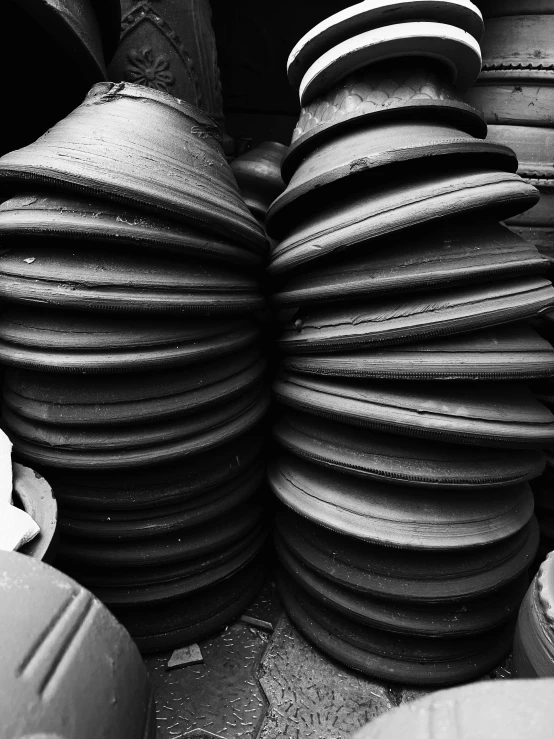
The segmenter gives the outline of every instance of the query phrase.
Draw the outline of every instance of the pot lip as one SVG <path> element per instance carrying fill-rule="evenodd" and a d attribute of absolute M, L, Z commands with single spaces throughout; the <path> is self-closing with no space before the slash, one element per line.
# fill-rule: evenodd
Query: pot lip
<path fill-rule="evenodd" d="M 170 108 L 194 120 L 197 124 L 205 127 L 204 131 L 198 132 L 204 138 L 210 137 L 219 142 L 223 139 L 218 126 L 214 119 L 193 105 L 167 92 L 147 87 L 131 82 L 122 82 L 102 81 L 96 83 L 91 87 L 82 104 L 89 105 L 106 103 L 121 98 L 127 98 L 139 101 L 150 100 Z"/>
<path fill-rule="evenodd" d="M 344 9 L 326 18 L 312 28 L 296 43 L 287 60 L 287 74 L 292 87 L 298 87 L 303 76 L 314 61 L 332 47 L 358 34 L 363 30 L 378 28 L 412 19 L 421 18 L 421 8 L 414 12 L 408 11 L 408 17 L 398 18 L 398 14 L 388 22 L 382 23 L 383 17 L 393 7 L 430 5 L 426 0 L 373 0 L 369 2 L 360 2 Z M 468 18 L 473 13 L 475 24 L 466 23 L 466 28 L 462 29 L 470 33 L 469 29 L 472 25 L 478 41 L 482 40 L 484 29 L 482 13 L 471 0 L 446 0 L 444 14 L 448 14 L 448 9 L 457 8 L 460 12 L 466 11 Z M 374 15 L 374 23 L 367 23 L 366 14 Z"/>
<path fill-rule="evenodd" d="M 311 154 L 313 149 L 325 143 L 331 138 L 363 126 L 380 125 L 384 122 L 403 122 L 418 121 L 421 117 L 433 116 L 438 122 L 452 125 L 478 139 L 484 140 L 487 134 L 487 126 L 483 114 L 471 105 L 462 101 L 450 100 L 415 100 L 407 104 L 368 111 L 353 112 L 334 121 L 324 122 L 305 132 L 292 142 L 283 159 L 281 169 L 283 180 L 288 183 L 303 159 Z"/>
<path fill-rule="evenodd" d="M 18 551 L 39 561 L 45 559 L 56 535 L 58 508 L 52 489 L 44 477 L 28 466 L 14 463 L 13 468 L 14 478 L 13 495 L 17 497 L 22 507 L 35 521 L 40 528 L 38 535 Z M 42 489 L 41 501 L 36 501 L 22 494 L 20 487 L 24 479 L 24 475 L 33 474 L 37 479 Z M 36 511 L 40 511 L 43 516 L 36 516 Z"/>

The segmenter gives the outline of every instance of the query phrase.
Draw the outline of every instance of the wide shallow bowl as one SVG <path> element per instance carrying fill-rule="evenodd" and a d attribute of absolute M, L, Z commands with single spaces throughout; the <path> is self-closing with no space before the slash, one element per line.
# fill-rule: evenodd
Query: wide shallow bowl
<path fill-rule="evenodd" d="M 280 342 L 281 349 L 288 354 L 313 354 L 372 349 L 378 350 L 382 347 L 401 345 L 405 343 L 455 335 L 534 317 L 554 307 L 554 289 L 549 281 L 541 277 L 531 277 L 473 287 L 465 287 L 426 294 L 377 300 L 372 302 L 359 301 L 328 306 L 306 306 L 298 310 L 284 327 Z"/>
<path fill-rule="evenodd" d="M 6 364 L 24 368 L 47 371 L 98 373 L 107 372 L 135 372 L 190 365 L 224 356 L 252 345 L 259 336 L 259 327 L 249 320 L 199 317 L 187 319 L 168 317 L 163 322 L 147 317 L 95 314 L 54 310 L 46 312 L 39 309 L 20 306 L 5 311 L 0 319 L 0 356 Z"/>
<path fill-rule="evenodd" d="M 407 57 L 428 57 L 441 62 L 454 86 L 463 92 L 470 88 L 478 78 L 481 67 L 481 54 L 479 44 L 473 36 L 452 25 L 436 22 L 418 21 L 401 23 L 366 31 L 341 42 L 324 53 L 308 68 L 299 85 L 300 102 L 302 106 L 323 95 L 339 81 L 360 68 L 392 58 Z"/>
<path fill-rule="evenodd" d="M 281 542 L 307 567 L 321 577 L 362 596 L 393 601 L 408 607 L 447 606 L 458 603 L 462 611 L 467 602 L 485 598 L 506 588 L 524 575 L 536 556 L 539 539 L 539 527 L 534 516 L 517 534 L 485 547 L 442 550 L 439 557 L 435 550 L 416 550 L 383 546 L 335 532 L 283 507 L 277 514 L 277 535 Z"/>
<path fill-rule="evenodd" d="M 292 580 L 281 576 L 278 580 L 279 592 L 287 613 L 299 630 L 313 643 L 332 658 L 362 673 L 381 680 L 431 687 L 457 683 L 476 678 L 493 669 L 509 652 L 513 633 L 513 621 L 484 635 L 453 639 L 441 639 L 398 635 L 357 623 L 336 611 L 324 607 L 296 586 Z"/>
<path fill-rule="evenodd" d="M 526 242 L 498 223 L 485 219 L 468 224 L 463 222 L 436 224 L 432 231 L 422 228 L 419 232 L 385 238 L 374 243 L 373 248 L 361 249 L 343 254 L 314 270 L 301 270 L 275 285 L 272 301 L 279 307 L 294 307 L 306 304 L 324 304 L 393 295 L 398 292 L 402 294 L 454 287 L 468 283 L 490 282 L 522 275 L 544 272 L 548 269 L 548 260 Z"/>
<path fill-rule="evenodd" d="M 2 634 L 2 651 L 5 670 L 0 698 L 4 732 L 10 736 L 67 736 L 68 720 L 76 736 L 85 739 L 101 736 L 116 739 L 152 739 L 155 735 L 155 709 L 152 691 L 146 669 L 134 644 L 126 631 L 97 599 L 70 578 L 31 557 L 16 553 L 0 552 Z M 114 668 L 114 654 L 118 660 Z"/>
<path fill-rule="evenodd" d="M 400 181 L 384 181 L 377 186 L 339 193 L 328 185 L 329 199 L 322 193 L 318 194 L 319 204 L 313 204 L 301 213 L 294 213 L 279 233 L 281 241 L 273 246 L 269 271 L 272 276 L 281 275 L 309 262 L 355 247 L 368 248 L 375 240 L 388 235 L 401 233 L 402 238 L 412 236 L 405 230 L 418 226 L 429 226 L 446 218 L 492 218 L 499 220 L 511 217 L 536 205 L 540 198 L 538 191 L 514 173 L 470 169 L 457 172 L 412 172 Z"/>
<path fill-rule="evenodd" d="M 330 470 L 294 457 L 290 456 L 276 459 L 270 465 L 268 475 L 270 486 L 279 499 L 296 512 L 315 523 L 343 534 L 385 546 L 424 549 L 447 550 L 486 546 L 510 537 L 526 525 L 533 514 L 533 497 L 530 487 L 526 484 L 490 491 L 484 496 L 480 493 L 416 489 L 406 486 L 389 484 Z"/>
<path fill-rule="evenodd" d="M 429 164 L 454 169 L 475 165 L 485 169 L 513 172 L 517 170 L 517 160 L 512 150 L 503 145 L 478 139 L 452 126 L 440 122 L 418 121 L 397 121 L 373 124 L 370 136 L 366 128 L 342 131 L 340 137 L 321 142 L 314 151 L 307 152 L 303 160 L 299 162 L 286 190 L 273 202 L 266 218 L 268 233 L 273 234 L 279 223 L 286 219 L 290 207 L 301 208 L 303 203 L 324 194 L 324 189 L 332 185 L 336 189 L 340 184 L 361 187 L 376 179 L 387 179 L 390 167 L 395 172 L 403 165 L 425 170 Z"/>
<path fill-rule="evenodd" d="M 60 240 L 69 240 L 74 247 L 77 242 L 92 248 L 97 243 L 102 244 L 102 249 L 126 249 L 135 254 L 135 250 L 148 253 L 159 252 L 180 256 L 229 262 L 236 265 L 259 265 L 264 255 L 264 251 L 248 249 L 249 244 L 238 244 L 198 229 L 155 217 L 119 204 L 66 192 L 41 192 L 16 195 L 0 204 L 0 234 L 5 238 L 15 238 L 21 246 L 25 239 L 38 240 L 55 240 L 56 246 L 62 246 Z"/>
<path fill-rule="evenodd" d="M 554 442 L 554 417 L 548 408 L 537 400 L 525 384 L 509 383 L 448 383 L 399 381 L 385 382 L 316 377 L 285 372 L 274 384 L 274 391 L 278 400 L 287 406 L 329 419 L 376 431 L 451 442 L 509 449 L 523 447 L 540 449 L 548 446 Z"/>
<path fill-rule="evenodd" d="M 467 0 L 449 0 L 441 2 L 434 0 L 366 0 L 352 5 L 327 18 L 313 28 L 299 40 L 291 52 L 287 64 L 287 71 L 291 85 L 298 87 L 308 68 L 322 55 L 338 44 L 362 32 L 411 21 L 431 21 L 453 25 L 470 34 L 478 41 L 483 37 L 483 20 L 480 12 L 474 4 Z"/>
<path fill-rule="evenodd" d="M 505 326 L 429 341 L 408 343 L 404 345 L 345 352 L 341 351 L 326 354 L 286 356 L 284 362 L 284 369 L 311 375 L 392 380 L 442 380 L 449 381 L 484 380 L 488 381 L 533 379 L 553 377 L 554 369 L 554 350 L 550 344 L 525 324 L 511 323 Z"/>
<path fill-rule="evenodd" d="M 539 450 L 501 450 L 472 448 L 446 443 L 429 445 L 428 441 L 378 432 L 303 413 L 288 410 L 273 428 L 274 438 L 290 453 L 328 468 L 349 473 L 360 477 L 425 488 L 466 489 L 485 489 L 515 484 L 534 479 L 544 470 L 545 458 Z"/>

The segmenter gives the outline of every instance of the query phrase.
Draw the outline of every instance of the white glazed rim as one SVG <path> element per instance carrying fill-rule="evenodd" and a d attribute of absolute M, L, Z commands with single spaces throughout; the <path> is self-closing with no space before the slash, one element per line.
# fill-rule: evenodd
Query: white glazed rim
<path fill-rule="evenodd" d="M 399 20 L 395 19 L 395 25 L 421 17 L 421 11 L 418 6 L 429 4 L 429 0 L 365 0 L 354 5 L 348 7 L 326 18 L 311 29 L 298 41 L 290 53 L 287 62 L 287 74 L 295 76 L 291 69 L 296 66 L 296 60 L 306 47 L 312 43 L 321 34 L 334 27 L 343 25 L 357 16 L 367 14 L 363 22 L 367 30 L 381 28 L 388 24 L 384 14 L 396 7 L 400 8 L 404 5 L 411 10 L 405 10 L 405 16 Z M 470 0 L 443 0 L 439 5 L 444 6 L 444 16 L 447 21 L 448 10 L 457 9 L 463 9 L 474 13 L 475 18 L 481 29 L 480 35 L 476 37 L 468 23 L 465 27 L 459 26 L 460 30 L 464 30 L 474 37 L 478 42 L 482 40 L 484 33 L 484 26 L 483 15 L 477 6 Z M 292 78 L 290 84 L 295 84 Z"/>
<path fill-rule="evenodd" d="M 331 76 L 325 87 L 333 86 L 348 75 L 365 66 L 388 59 L 403 56 L 425 56 L 441 60 L 450 70 L 452 83 L 464 90 L 472 86 L 477 79 L 481 70 L 482 60 L 480 45 L 471 35 L 450 24 L 430 22 L 405 22 L 367 31 L 337 45 L 326 52 L 313 63 L 302 78 L 299 89 L 300 102 L 303 107 L 322 92 L 318 89 L 312 92 L 315 81 L 335 66 L 340 60 L 363 50 L 372 50 L 371 59 L 366 55 L 364 60 L 349 66 L 347 71 Z M 468 52 L 475 57 L 475 68 L 472 73 L 466 72 L 464 79 L 458 84 L 465 70 L 458 67 L 458 55 L 455 50 Z M 439 40 L 444 42 L 446 49 L 443 53 L 429 50 L 428 45 Z M 401 40 L 408 43 L 405 51 L 400 54 L 397 48 L 393 52 L 389 47 Z"/>

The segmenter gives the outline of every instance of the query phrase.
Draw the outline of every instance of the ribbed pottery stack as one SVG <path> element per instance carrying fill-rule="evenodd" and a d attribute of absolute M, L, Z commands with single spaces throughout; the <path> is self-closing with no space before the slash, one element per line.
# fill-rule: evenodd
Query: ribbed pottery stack
<path fill-rule="evenodd" d="M 519 161 L 518 173 L 528 182 L 538 188 L 541 197 L 539 203 L 526 212 L 507 219 L 506 223 L 512 231 L 534 244 L 550 261 L 549 279 L 554 275 L 554 0 L 480 0 L 479 4 L 485 19 L 485 33 L 483 41 L 483 69 L 477 84 L 469 93 L 469 100 L 482 110 L 489 125 L 488 140 L 507 145 L 514 149 Z M 541 529 L 541 553 L 543 557 L 554 548 L 554 466 L 549 456 L 546 474 L 533 485 L 536 499 L 537 515 Z M 550 382 L 536 389 L 549 408 L 554 408 L 554 388 Z M 536 323 L 539 331 L 552 343 L 554 339 L 551 319 Z"/>
<path fill-rule="evenodd" d="M 276 540 L 281 563 L 280 590 L 289 617 L 308 638 L 339 661 L 378 678 L 421 685 L 443 685 L 474 678 L 495 666 L 510 650 L 516 614 L 528 583 L 527 570 L 537 551 L 538 531 L 529 482 L 545 468 L 542 448 L 554 440 L 554 415 L 532 395 L 525 381 L 553 376 L 554 351 L 527 323 L 554 303 L 554 288 L 542 275 L 549 262 L 533 247 L 497 222 L 535 205 L 539 193 L 516 174 L 517 162 L 510 148 L 485 141 L 486 126 L 481 116 L 459 96 L 479 76 L 482 17 L 468 0 L 382 2 L 355 4 L 316 27 L 295 46 L 289 61 L 289 79 L 299 89 L 303 110 L 282 170 L 288 188 L 271 206 L 266 223 L 269 236 L 280 241 L 272 250 L 269 272 L 274 281 L 273 298 L 284 324 L 280 342 L 284 368 L 274 387 L 283 412 L 273 431 L 279 446 L 269 470 L 270 487 L 284 504 L 277 517 Z"/>
<path fill-rule="evenodd" d="M 264 234 L 247 209 L 217 139 L 217 126 L 199 110 L 165 93 L 130 84 L 103 83 L 93 87 L 83 104 L 33 144 L 0 158 L 0 181 L 13 196 L 0 206 L 0 227 L 4 248 L 0 257 L 0 295 L 8 302 L 0 318 L 0 357 L 7 367 L 3 395 L 3 427 L 13 441 L 16 456 L 44 472 L 54 488 L 60 507 L 60 557 L 56 563 L 101 597 L 127 627 L 143 650 L 166 648 L 198 638 L 223 626 L 245 607 L 259 587 L 263 573 L 259 555 L 265 534 L 257 495 L 263 476 L 261 421 L 268 406 L 257 312 L 265 307 L 258 279 L 266 247 Z"/>

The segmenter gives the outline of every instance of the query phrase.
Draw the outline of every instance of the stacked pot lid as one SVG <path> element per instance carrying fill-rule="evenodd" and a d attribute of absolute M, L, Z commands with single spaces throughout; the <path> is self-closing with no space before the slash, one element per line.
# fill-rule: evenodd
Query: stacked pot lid
<path fill-rule="evenodd" d="M 554 442 L 554 414 L 532 394 L 527 382 L 554 375 L 554 350 L 528 323 L 554 305 L 554 289 L 544 275 L 549 260 L 498 222 L 536 204 L 538 192 L 516 174 L 517 162 L 510 147 L 485 141 L 486 125 L 477 112 L 460 99 L 460 90 L 475 82 L 471 54 L 478 60 L 482 18 L 473 3 L 360 3 L 332 17 L 306 35 L 290 56 L 289 77 L 299 89 L 304 109 L 282 169 L 288 188 L 271 206 L 266 223 L 269 235 L 279 241 L 272 249 L 269 272 L 273 280 L 273 299 L 283 321 L 281 337 L 282 370 L 273 387 L 283 415 L 273 429 L 279 450 L 269 467 L 269 484 L 283 504 L 276 529 L 282 599 L 292 620 L 309 639 L 339 661 L 380 679 L 432 686 L 472 679 L 494 667 L 510 649 L 516 616 L 540 539 L 529 482 L 545 469 L 544 447 Z M 398 58 L 408 48 L 410 59 Z"/>
<path fill-rule="evenodd" d="M 509 218 L 508 225 L 517 233 L 529 240 L 554 259 L 554 176 L 552 146 L 554 138 L 554 2 L 550 0 L 500 2 L 499 0 L 482 0 L 480 6 L 485 17 L 486 30 L 483 42 L 483 69 L 477 84 L 469 93 L 470 101 L 483 110 L 489 126 L 489 140 L 509 145 L 515 150 L 519 160 L 519 172 L 524 179 L 537 187 L 541 194 L 541 202 L 527 213 Z"/>
<path fill-rule="evenodd" d="M 260 553 L 265 535 L 258 495 L 263 476 L 261 427 L 268 402 L 257 317 L 264 306 L 258 275 L 266 249 L 265 235 L 246 207 L 219 144 L 215 124 L 201 112 L 167 94 L 133 85 L 104 83 L 94 87 L 80 107 L 32 145 L 0 159 L 0 180 L 13 194 L 0 209 L 1 257 L 0 292 L 7 303 L 0 319 L 0 359 L 6 365 L 2 425 L 12 439 L 17 456 L 46 472 L 60 503 L 60 557 L 57 563 L 101 597 L 127 626 L 143 650 L 169 648 L 223 627 L 254 595 L 262 577 Z"/>

